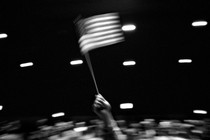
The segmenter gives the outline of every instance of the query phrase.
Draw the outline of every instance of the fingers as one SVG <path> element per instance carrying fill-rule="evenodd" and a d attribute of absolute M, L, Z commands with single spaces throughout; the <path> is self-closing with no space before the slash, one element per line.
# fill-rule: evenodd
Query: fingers
<path fill-rule="evenodd" d="M 101 99 L 99 100 L 105 101 L 104 97 L 100 94 L 98 94 L 97 96 L 96 94 L 96 99 Z"/>
<path fill-rule="evenodd" d="M 100 106 L 105 107 L 106 101 L 107 100 L 100 98 L 102 97 L 97 97 L 94 103 L 99 105 Z"/>
<path fill-rule="evenodd" d="M 104 97 L 100 94 L 95 95 L 96 99 L 95 99 L 93 107 L 94 106 L 96 108 L 101 108 L 110 109 L 111 107 L 109 103 L 109 102 L 106 101 Z"/>
<path fill-rule="evenodd" d="M 98 107 L 102 106 L 100 107 L 104 107 L 104 102 L 100 100 L 95 100 L 94 105 L 96 105 L 96 108 L 98 105 Z"/>
<path fill-rule="evenodd" d="M 96 101 L 103 103 L 106 101 L 100 98 L 96 98 Z"/>
<path fill-rule="evenodd" d="M 95 102 L 93 106 L 96 108 L 99 108 L 100 106 L 100 105 L 96 103 Z"/>

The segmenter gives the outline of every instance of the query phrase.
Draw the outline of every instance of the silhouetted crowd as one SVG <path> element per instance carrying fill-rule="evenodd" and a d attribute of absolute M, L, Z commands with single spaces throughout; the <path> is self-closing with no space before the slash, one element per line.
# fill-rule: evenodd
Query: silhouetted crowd
<path fill-rule="evenodd" d="M 146 119 L 142 121 L 137 121 L 129 122 L 125 120 L 116 120 L 117 124 L 122 132 L 121 139 L 132 140 L 183 140 L 187 139 L 194 140 L 205 140 L 210 139 L 210 122 L 208 119 L 202 120 L 164 120 L 158 121 L 154 119 Z M 21 140 L 25 139 L 32 140 L 103 140 L 103 135 L 106 135 L 104 131 L 104 122 L 98 119 L 86 121 L 77 122 L 75 121 L 61 121 L 50 125 L 45 123 L 39 123 L 35 129 L 28 131 L 23 129 L 20 121 L 1 122 L 0 130 L 1 134 L 0 136 L 0 140 Z"/>
<path fill-rule="evenodd" d="M 33 124 L 29 124 L 25 125 L 20 121 L 0 122 L 0 140 L 210 140 L 210 119 L 206 119 L 192 120 L 167 120 L 147 119 L 141 120 L 143 121 L 121 119 L 116 121 L 112 115 L 111 106 L 107 100 L 100 94 L 95 95 L 96 98 L 93 104 L 93 110 L 97 115 L 100 119 L 93 119 L 81 121 L 78 121 L 79 119 L 68 121 L 60 119 L 52 121 L 48 119 L 44 119 L 38 120 Z"/>

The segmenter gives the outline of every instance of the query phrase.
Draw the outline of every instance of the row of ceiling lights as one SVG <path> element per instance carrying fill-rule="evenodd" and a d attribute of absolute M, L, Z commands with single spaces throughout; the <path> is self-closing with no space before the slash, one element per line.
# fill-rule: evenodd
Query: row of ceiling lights
<path fill-rule="evenodd" d="M 202 20 L 200 21 L 196 21 L 192 22 L 192 26 L 196 27 L 205 26 L 208 24 L 207 21 Z M 125 31 L 132 31 L 136 29 L 136 26 L 132 24 L 129 24 L 122 26 L 122 30 Z M 127 61 L 123 62 L 124 67 L 125 66 L 129 66 L 134 65 L 137 63 L 134 61 Z M 73 60 L 75 61 L 71 61 L 70 64 L 73 65 L 78 65 L 83 63 L 83 61 L 81 60 Z M 24 67 L 33 66 L 33 63 L 32 62 L 28 62 L 26 63 L 20 64 L 20 67 Z M 190 63 L 193 61 L 190 59 L 181 59 L 177 62 L 182 63 Z M 9 36 L 5 33 L 0 33 L 0 39 L 6 38 Z"/>
<path fill-rule="evenodd" d="M 123 62 L 123 66 L 132 66 L 136 65 L 136 62 L 132 60 L 128 61 L 125 61 Z M 70 61 L 70 63 L 72 66 L 75 65 L 79 65 L 83 64 L 83 60 L 77 59 L 79 60 L 74 60 Z M 19 64 L 21 65 L 19 66 L 23 68 L 24 67 L 29 67 L 34 65 L 33 62 L 28 62 L 26 63 Z M 192 59 L 180 59 L 179 58 L 178 63 L 192 63 Z"/>
<path fill-rule="evenodd" d="M 196 21 L 192 22 L 192 26 L 197 27 L 206 26 L 208 24 L 207 21 L 201 20 L 200 21 Z M 125 31 L 132 31 L 136 29 L 136 26 L 132 24 L 129 24 L 122 26 L 122 30 Z M 124 61 L 123 64 L 125 66 L 131 66 L 136 64 L 136 62 L 134 61 Z M 72 65 L 79 65 L 83 63 L 83 61 L 81 60 L 74 60 L 69 63 Z M 20 67 L 26 67 L 33 66 L 33 62 L 29 62 L 21 64 L 20 63 Z M 190 63 L 193 61 L 190 59 L 181 59 L 177 61 L 180 63 Z M 6 38 L 9 36 L 5 33 L 0 33 L 0 39 Z"/>
<path fill-rule="evenodd" d="M 203 20 L 198 20 L 193 22 L 192 21 L 192 26 L 195 27 L 200 27 L 205 26 L 209 23 L 207 21 Z M 136 29 L 136 26 L 132 24 L 129 24 L 122 26 L 122 30 L 125 31 L 132 31 Z M 0 33 L 0 39 L 6 38 L 9 36 L 5 33 Z"/>
<path fill-rule="evenodd" d="M 120 105 L 120 109 L 133 109 L 133 103 L 123 103 L 121 104 Z M 53 119 L 54 118 L 58 117 L 65 116 L 65 113 L 63 112 L 60 112 L 52 114 Z M 203 115 L 207 114 L 207 111 L 203 110 L 193 110 L 193 113 L 196 114 L 203 114 Z"/>
<path fill-rule="evenodd" d="M 206 26 L 208 24 L 207 21 L 194 21 L 193 23 L 192 21 L 192 26 L 197 27 Z M 136 26 L 131 24 L 127 25 L 122 26 L 122 30 L 125 31 L 132 31 L 136 29 Z M 133 108 L 133 104 L 131 103 L 122 103 L 124 104 L 120 104 L 120 108 L 123 109 L 131 109 Z M 72 65 L 78 65 L 83 64 L 83 61 L 81 60 L 74 60 L 69 63 Z M 136 64 L 136 62 L 134 61 L 124 61 L 123 64 L 125 66 L 131 66 Z M 33 66 L 33 62 L 26 62 L 28 63 L 24 63 L 20 64 L 20 67 L 26 67 Z M 177 62 L 182 63 L 190 63 L 193 61 L 190 59 L 181 59 Z M 207 111 L 201 110 L 194 110 L 193 113 L 198 114 L 207 114 Z M 62 112 L 61 112 L 59 113 L 52 114 L 52 117 L 58 117 L 63 116 L 66 114 Z M 0 39 L 6 38 L 9 36 L 5 33 L 0 33 Z M 3 108 L 2 104 L 1 106 L 0 104 L 0 110 L 4 109 Z"/>
<path fill-rule="evenodd" d="M 134 106 L 133 103 L 121 103 L 120 105 L 120 109 L 133 109 Z M 207 111 L 203 110 L 193 110 L 193 113 L 198 114 L 207 114 Z M 58 112 L 60 113 L 56 113 L 52 114 L 52 117 L 60 117 L 65 115 L 65 113 L 63 112 Z M 3 105 L 0 105 L 0 110 L 4 109 L 3 108 Z"/>

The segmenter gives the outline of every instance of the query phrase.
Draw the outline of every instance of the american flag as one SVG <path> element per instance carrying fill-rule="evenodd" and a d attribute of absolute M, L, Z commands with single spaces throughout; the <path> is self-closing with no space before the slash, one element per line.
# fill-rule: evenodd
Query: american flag
<path fill-rule="evenodd" d="M 77 23 L 77 28 L 78 26 L 80 36 L 79 41 L 78 41 L 80 45 L 81 51 L 83 54 L 93 49 L 106 46 L 111 45 L 124 41 L 124 38 L 119 18 L 119 14 L 117 13 L 110 13 L 106 14 L 103 14 L 90 17 L 84 19 L 80 19 Z"/>

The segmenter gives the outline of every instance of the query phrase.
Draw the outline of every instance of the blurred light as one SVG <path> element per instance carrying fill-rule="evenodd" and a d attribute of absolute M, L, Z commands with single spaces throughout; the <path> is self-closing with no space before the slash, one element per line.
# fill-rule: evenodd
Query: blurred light
<path fill-rule="evenodd" d="M 124 25 L 122 28 L 123 31 L 132 31 L 136 29 L 136 26 L 131 24 L 127 24 L 129 25 Z"/>
<path fill-rule="evenodd" d="M 144 119 L 144 121 L 147 121 L 152 122 L 156 120 L 154 119 Z"/>
<path fill-rule="evenodd" d="M 4 109 L 3 108 L 2 104 L 1 106 L 0 104 L 0 110 Z"/>
<path fill-rule="evenodd" d="M 143 120 L 145 121 L 141 121 L 138 123 L 143 124 L 150 124 L 152 122 L 148 121 L 147 121 Z"/>
<path fill-rule="evenodd" d="M 200 120 L 184 120 L 185 122 L 193 124 L 202 124 L 202 121 Z"/>
<path fill-rule="evenodd" d="M 136 62 L 134 61 L 124 61 L 123 64 L 125 66 L 131 66 L 136 64 Z"/>
<path fill-rule="evenodd" d="M 33 63 L 31 62 L 26 62 L 28 63 L 24 63 L 20 64 L 20 67 L 24 67 L 33 66 Z"/>
<path fill-rule="evenodd" d="M 76 123 L 75 124 L 76 127 L 81 127 L 85 126 L 86 122 L 78 122 Z"/>
<path fill-rule="evenodd" d="M 207 21 L 194 21 L 193 23 L 192 21 L 192 26 L 196 27 L 205 26 L 207 25 Z"/>
<path fill-rule="evenodd" d="M 73 131 L 80 132 L 85 131 L 89 128 L 87 127 L 78 127 L 73 129 L 75 130 Z"/>
<path fill-rule="evenodd" d="M 159 126 L 162 127 L 166 127 L 164 128 L 171 127 L 172 126 L 172 122 L 170 121 L 161 121 L 163 122 L 159 122 Z"/>
<path fill-rule="evenodd" d="M 0 39 L 5 38 L 7 38 L 8 35 L 4 33 L 0 33 Z"/>
<path fill-rule="evenodd" d="M 203 110 L 193 110 L 193 113 L 198 114 L 207 114 L 207 111 Z"/>
<path fill-rule="evenodd" d="M 203 131 L 199 130 L 191 130 L 192 133 L 203 134 Z"/>
<path fill-rule="evenodd" d="M 65 113 L 61 112 L 53 114 L 52 113 L 52 117 L 60 117 L 65 115 Z"/>
<path fill-rule="evenodd" d="M 192 60 L 190 59 L 179 59 L 179 61 L 177 62 L 182 63 L 192 63 Z"/>
<path fill-rule="evenodd" d="M 120 105 L 120 109 L 132 109 L 133 108 L 133 104 L 131 103 L 123 103 L 121 104 Z"/>
<path fill-rule="evenodd" d="M 72 65 L 78 65 L 83 63 L 83 61 L 81 60 L 74 60 L 69 63 Z"/>
<path fill-rule="evenodd" d="M 49 120 L 47 119 L 42 119 L 35 121 L 38 123 L 42 123 L 40 124 L 47 122 Z"/>
<path fill-rule="evenodd" d="M 184 124 L 183 122 L 182 127 L 187 128 L 194 127 L 194 125 L 190 124 Z"/>

